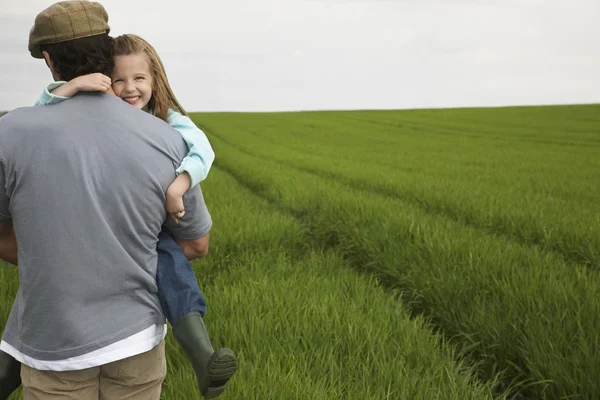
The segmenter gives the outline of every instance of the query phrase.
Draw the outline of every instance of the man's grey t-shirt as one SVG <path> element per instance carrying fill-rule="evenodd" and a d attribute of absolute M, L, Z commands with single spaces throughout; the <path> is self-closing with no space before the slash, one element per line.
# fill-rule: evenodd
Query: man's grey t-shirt
<path fill-rule="evenodd" d="M 2 339 L 25 355 L 40 360 L 61 360 L 82 355 L 119 341 L 165 320 L 157 295 L 156 272 L 158 235 L 166 218 L 165 191 L 176 175 L 175 170 L 189 150 L 180 134 L 163 121 L 128 104 L 113 96 L 96 93 L 81 93 L 57 105 L 16 109 L 0 119 L 0 223 L 13 222 L 18 245 L 20 287 Z M 195 187 L 184 195 L 186 216 L 179 224 L 166 222 L 177 239 L 195 239 L 206 235 L 211 227 L 211 220 L 199 188 Z"/>

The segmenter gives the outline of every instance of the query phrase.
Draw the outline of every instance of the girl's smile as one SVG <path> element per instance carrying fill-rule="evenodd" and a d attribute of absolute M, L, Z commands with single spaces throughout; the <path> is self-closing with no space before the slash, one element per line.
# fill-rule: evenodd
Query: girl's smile
<path fill-rule="evenodd" d="M 141 96 L 135 96 L 133 97 L 124 97 L 123 100 L 124 100 L 130 104 L 134 105 L 135 103 L 141 99 Z"/>

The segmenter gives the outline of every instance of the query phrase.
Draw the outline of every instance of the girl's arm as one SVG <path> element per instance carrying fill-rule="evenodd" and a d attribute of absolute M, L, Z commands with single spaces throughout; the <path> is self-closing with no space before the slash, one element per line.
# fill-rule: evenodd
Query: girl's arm
<path fill-rule="evenodd" d="M 43 91 L 35 103 L 35 106 L 45 105 L 49 105 L 59 103 L 69 98 L 69 97 L 58 96 L 54 91 L 67 83 L 66 81 L 58 81 L 53 83 L 52 83 L 45 87 Z"/>
<path fill-rule="evenodd" d="M 97 91 L 106 92 L 111 89 L 111 79 L 107 76 L 100 73 L 94 73 L 77 77 L 68 82 L 64 81 L 59 81 L 52 83 L 46 87 L 34 105 L 49 105 L 59 103 L 71 97 L 80 91 Z"/>
<path fill-rule="evenodd" d="M 176 222 L 178 218 L 182 218 L 185 213 L 183 201 L 183 196 L 186 191 L 195 186 L 206 178 L 214 160 L 215 156 L 214 152 L 206 136 L 193 122 L 190 118 L 179 113 L 173 110 L 169 110 L 168 121 L 182 136 L 189 148 L 189 153 L 183 160 L 180 166 L 176 171 L 178 175 L 177 177 L 167 190 L 166 196 L 167 204 L 167 212 Z"/>
<path fill-rule="evenodd" d="M 170 109 L 168 116 L 168 121 L 170 125 L 180 133 L 188 146 L 189 150 L 188 154 L 183 160 L 176 172 L 180 175 L 187 172 L 191 181 L 188 189 L 196 185 L 206 179 L 215 158 L 214 152 L 207 137 L 202 130 L 199 129 L 190 118 Z"/>

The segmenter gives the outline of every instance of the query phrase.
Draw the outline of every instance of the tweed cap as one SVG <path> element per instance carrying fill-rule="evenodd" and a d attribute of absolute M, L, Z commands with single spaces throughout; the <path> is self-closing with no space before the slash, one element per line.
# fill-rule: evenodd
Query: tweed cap
<path fill-rule="evenodd" d="M 98 2 L 84 1 L 63 1 L 55 3 L 39 13 L 36 17 L 34 25 L 30 30 L 29 43 L 28 48 L 32 56 L 41 59 L 43 58 L 39 45 L 52 44 L 87 37 L 109 33 L 110 29 L 108 22 L 108 14 L 102 5 Z"/>

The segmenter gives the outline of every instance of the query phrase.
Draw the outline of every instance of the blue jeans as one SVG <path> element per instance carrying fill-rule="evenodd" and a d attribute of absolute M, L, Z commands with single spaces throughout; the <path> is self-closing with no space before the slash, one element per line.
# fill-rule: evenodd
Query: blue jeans
<path fill-rule="evenodd" d="M 206 301 L 198 285 L 195 274 L 181 247 L 176 242 L 170 232 L 164 226 L 158 237 L 157 251 L 158 255 L 157 277 L 158 295 L 163 310 L 168 321 L 173 325 L 183 316 L 191 312 L 199 312 L 204 318 L 207 308 Z"/>

